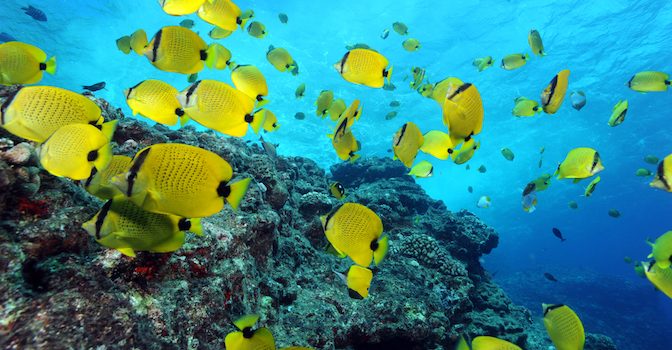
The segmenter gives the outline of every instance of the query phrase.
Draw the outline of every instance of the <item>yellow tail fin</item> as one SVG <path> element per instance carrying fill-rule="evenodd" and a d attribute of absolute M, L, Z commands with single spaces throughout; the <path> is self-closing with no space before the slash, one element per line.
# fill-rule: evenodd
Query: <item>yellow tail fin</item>
<path fill-rule="evenodd" d="M 264 112 L 263 117 L 258 117 L 252 116 L 252 120 L 250 123 L 250 125 L 255 133 L 257 135 L 262 128 L 265 122 L 266 118 L 266 114 Z"/>
<path fill-rule="evenodd" d="M 260 108 L 268 104 L 270 101 L 266 99 L 262 98 L 259 101 L 258 99 L 255 108 Z"/>
<path fill-rule="evenodd" d="M 254 326 L 258 320 L 259 319 L 259 315 L 254 314 L 250 314 L 241 317 L 232 323 L 240 330 L 242 330 L 249 327 L 250 328 Z"/>
<path fill-rule="evenodd" d="M 107 168 L 111 161 L 112 157 L 112 148 L 111 143 L 108 142 L 105 146 L 99 149 L 97 158 L 93 162 L 95 167 L 99 172 Z"/>
<path fill-rule="evenodd" d="M 241 30 L 244 30 L 248 20 L 248 18 L 244 19 L 241 19 L 239 16 L 238 21 L 241 23 L 239 23 Z"/>
<path fill-rule="evenodd" d="M 46 66 L 46 67 L 45 71 L 50 74 L 53 75 L 55 74 L 57 65 L 56 62 L 56 56 L 52 56 L 50 59 L 45 62 Z"/>
<path fill-rule="evenodd" d="M 195 218 L 193 219 L 189 219 L 191 226 L 189 230 L 190 231 L 199 236 L 203 236 L 203 230 L 200 218 Z"/>
<path fill-rule="evenodd" d="M 141 29 L 139 29 L 131 35 L 131 40 L 130 44 L 133 51 L 137 53 L 139 55 L 143 55 L 144 49 L 147 46 L 148 42 L 147 36 L 145 31 Z"/>
<path fill-rule="evenodd" d="M 105 136 L 108 140 L 111 140 L 113 136 L 117 126 L 118 122 L 118 120 L 114 120 L 102 124 L 101 129 L 101 131 Z"/>
<path fill-rule="evenodd" d="M 190 119 L 190 118 L 186 113 L 179 117 L 180 125 L 180 127 L 183 127 Z"/>
<path fill-rule="evenodd" d="M 385 74 L 384 75 L 388 83 L 391 83 L 391 78 L 393 70 L 393 66 L 390 66 L 389 69 L 384 71 Z"/>
<path fill-rule="evenodd" d="M 235 211 L 239 207 L 240 203 L 245 195 L 251 181 L 251 178 L 245 178 L 230 185 L 230 193 L 226 200 L 231 206 Z"/>
<path fill-rule="evenodd" d="M 378 247 L 373 253 L 374 261 L 375 265 L 379 265 L 385 257 L 387 254 L 389 246 L 389 242 L 388 237 L 389 236 L 385 235 L 378 241 Z"/>

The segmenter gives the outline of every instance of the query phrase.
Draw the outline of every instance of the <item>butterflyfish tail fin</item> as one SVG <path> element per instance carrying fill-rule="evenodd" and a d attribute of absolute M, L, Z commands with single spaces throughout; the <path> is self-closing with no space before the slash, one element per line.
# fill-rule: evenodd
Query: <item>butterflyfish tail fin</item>
<path fill-rule="evenodd" d="M 258 134 L 265 122 L 266 118 L 266 114 L 264 112 L 263 117 L 256 117 L 252 115 L 251 117 L 252 119 L 249 123 L 256 135 L 257 134 Z"/>
<path fill-rule="evenodd" d="M 45 62 L 46 67 L 45 70 L 48 73 L 52 75 L 54 75 L 55 74 L 57 65 L 56 60 L 56 56 L 53 56 Z"/>
<path fill-rule="evenodd" d="M 226 186 L 230 187 L 230 193 L 226 196 L 226 200 L 231 206 L 235 210 L 237 210 L 240 204 L 248 189 L 249 185 L 251 181 L 251 178 L 246 178 Z"/>
<path fill-rule="evenodd" d="M 373 252 L 374 261 L 375 265 L 379 265 L 385 257 L 387 254 L 389 246 L 389 240 L 387 235 L 385 235 L 379 240 L 377 241 L 378 245 L 377 249 Z"/>

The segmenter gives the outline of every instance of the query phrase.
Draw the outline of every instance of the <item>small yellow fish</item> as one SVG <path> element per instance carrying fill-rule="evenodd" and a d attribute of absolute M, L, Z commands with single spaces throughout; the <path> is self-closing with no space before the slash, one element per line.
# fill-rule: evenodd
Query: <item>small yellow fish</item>
<path fill-rule="evenodd" d="M 262 72 L 256 67 L 252 65 L 236 65 L 232 63 L 231 79 L 237 89 L 241 91 L 251 98 L 257 101 L 256 105 L 260 107 L 268 103 L 269 101 L 263 98 L 268 95 L 268 88 L 266 80 Z"/>
<path fill-rule="evenodd" d="M 592 180 L 586 188 L 584 192 L 584 196 L 586 197 L 590 197 L 596 188 L 597 184 L 601 181 L 601 177 L 599 176 L 598 176 Z"/>
<path fill-rule="evenodd" d="M 423 153 L 429 154 L 441 160 L 445 160 L 449 158 L 451 153 L 453 153 L 453 146 L 449 135 L 446 133 L 437 130 L 433 130 L 423 135 L 423 143 L 420 149 Z"/>
<path fill-rule="evenodd" d="M 555 114 L 562 104 L 565 97 L 568 85 L 568 78 L 570 74 L 570 70 L 563 70 L 555 76 L 544 90 L 541 95 L 542 106 L 545 113 L 550 114 Z"/>
<path fill-rule="evenodd" d="M 392 26 L 394 31 L 397 33 L 401 35 L 407 35 L 408 33 L 408 26 L 401 22 L 394 22 Z"/>
<path fill-rule="evenodd" d="M 16 41 L 12 41 L 0 44 L 0 85 L 28 84 L 34 84 L 40 82 L 42 79 L 44 71 L 52 75 L 56 72 L 56 60 L 55 55 L 48 59 L 46 53 L 35 46 Z"/>
<path fill-rule="evenodd" d="M 433 166 L 430 162 L 423 160 L 411 168 L 411 169 L 408 174 L 408 175 L 413 176 L 416 178 L 427 178 L 432 176 L 433 174 Z"/>
<path fill-rule="evenodd" d="M 614 107 L 610 118 L 608 122 L 608 126 L 614 127 L 620 125 L 624 120 L 626 116 L 628 109 L 628 100 L 620 100 Z"/>
<path fill-rule="evenodd" d="M 346 81 L 375 88 L 382 88 L 386 79 L 390 83 L 392 72 L 392 66 L 389 66 L 389 61 L 382 54 L 370 49 L 353 49 L 345 54 L 341 60 L 334 65 L 334 67 Z"/>
<path fill-rule="evenodd" d="M 346 128 L 351 128 L 355 121 L 359 120 L 362 114 L 363 107 L 360 107 L 360 99 L 356 99 L 343 111 L 338 119 L 337 126 L 337 130 L 339 125 L 344 122 L 346 123 Z M 333 108 L 333 105 L 336 101 L 332 105 Z"/>
<path fill-rule="evenodd" d="M 230 0 L 212 0 L 202 1 L 198 0 L 203 4 L 198 9 L 198 16 L 206 22 L 225 30 L 233 32 L 239 27 L 244 29 L 247 19 L 242 18 L 242 12 L 239 7 Z"/>
<path fill-rule="evenodd" d="M 528 42 L 531 49 L 533 53 L 534 54 L 540 57 L 544 56 L 546 55 L 541 37 L 538 31 L 534 29 L 533 29 L 529 32 L 528 37 Z"/>
<path fill-rule="evenodd" d="M 295 92 L 295 96 L 298 100 L 299 99 L 305 96 L 305 91 L 306 87 L 305 83 L 301 83 L 296 89 Z"/>
<path fill-rule="evenodd" d="M 332 138 L 332 145 L 336 151 L 338 156 L 342 160 L 352 162 L 356 161 L 360 156 L 354 152 L 360 151 L 360 143 L 356 139 L 349 128 L 345 128 L 346 124 L 345 122 L 341 124 L 340 123 L 341 127 L 335 133 Z"/>
<path fill-rule="evenodd" d="M 648 259 L 654 259 L 655 265 L 663 269 L 669 269 L 672 264 L 672 231 L 668 231 L 660 236 L 652 243 L 648 241 L 647 242 L 652 248 L 652 253 L 648 255 Z"/>
<path fill-rule="evenodd" d="M 131 37 L 127 35 L 119 38 L 115 41 L 117 48 L 125 54 L 129 54 L 131 51 Z"/>
<path fill-rule="evenodd" d="M 501 68 L 508 70 L 514 70 L 524 66 L 529 58 L 529 54 L 516 53 L 518 54 L 512 54 L 504 57 L 501 62 Z"/>
<path fill-rule="evenodd" d="M 344 100 L 339 98 L 339 99 L 334 100 L 329 108 L 328 107 L 327 113 L 332 121 L 338 121 L 343 113 L 345 112 L 347 108 L 346 104 Z"/>
<path fill-rule="evenodd" d="M 473 60 L 472 65 L 477 68 L 479 72 L 481 72 L 492 66 L 494 64 L 494 60 L 492 56 L 485 56 L 487 57 L 477 58 Z"/>
<path fill-rule="evenodd" d="M 502 148 L 501 151 L 502 156 L 507 160 L 509 161 L 513 161 L 515 157 L 515 156 L 511 149 L 507 148 Z"/>
<path fill-rule="evenodd" d="M 514 100 L 515 104 L 513 109 L 512 114 L 517 117 L 530 117 L 534 116 L 542 111 L 542 109 L 537 101 L 531 100 L 525 97 L 519 97 Z"/>
<path fill-rule="evenodd" d="M 344 198 L 346 192 L 345 188 L 342 184 L 338 182 L 334 182 L 329 187 L 331 195 L 335 198 L 340 200 Z"/>
<path fill-rule="evenodd" d="M 590 177 L 605 169 L 598 152 L 592 148 L 580 147 L 571 150 L 560 164 L 556 172 L 558 179 L 563 179 L 567 178 L 572 179 L 582 179 Z"/>
<path fill-rule="evenodd" d="M 156 122 L 167 125 L 175 125 L 180 118 L 182 126 L 188 119 L 177 98 L 179 92 L 177 89 L 162 81 L 152 79 L 143 81 L 128 89 L 124 90 L 127 103 L 131 109 L 134 116 L 139 114 Z"/>
<path fill-rule="evenodd" d="M 320 92 L 320 93 L 315 103 L 316 107 L 317 105 L 316 111 L 316 115 L 322 117 L 320 118 L 324 118 L 327 116 L 328 110 L 333 102 L 334 96 L 333 92 L 329 90 L 324 90 Z"/>
<path fill-rule="evenodd" d="M 234 324 L 240 331 L 230 332 L 225 338 L 225 348 L 228 350 L 275 350 L 276 348 L 273 336 L 271 332 L 267 328 L 263 327 L 255 329 L 251 328 L 257 323 L 259 317 L 258 315 L 246 315 L 235 321 Z"/>
<path fill-rule="evenodd" d="M 666 295 L 670 298 L 672 298 L 672 268 L 663 268 L 659 266 L 657 262 L 655 263 L 642 262 L 642 267 L 646 277 L 655 287 Z"/>
<path fill-rule="evenodd" d="M 254 114 L 254 118 L 264 118 L 265 122 L 264 121 L 263 129 L 267 132 L 273 132 L 278 130 L 280 126 L 278 122 L 277 116 L 271 111 L 267 109 L 259 109 Z M 265 115 L 261 115 L 262 112 Z"/>
<path fill-rule="evenodd" d="M 454 77 L 449 77 L 442 80 L 435 84 L 431 88 L 431 98 L 437 102 L 441 108 L 443 106 L 447 96 L 454 94 L 458 89 L 461 86 L 465 84 L 463 81 L 458 78 Z"/>
<path fill-rule="evenodd" d="M 104 170 L 110 163 L 112 156 L 110 141 L 115 130 L 118 120 L 103 123 L 101 130 L 89 124 L 71 124 L 63 126 L 53 133 L 45 143 L 41 145 L 39 154 L 42 167 L 54 176 L 67 177 L 74 180 L 83 180 L 89 177 L 94 168 L 100 171 Z"/>
<path fill-rule="evenodd" d="M 103 200 L 108 200 L 122 193 L 118 189 L 117 187 L 111 184 L 111 179 L 117 175 L 128 171 L 132 159 L 129 157 L 121 155 L 113 155 L 109 164 L 105 169 L 99 170 L 94 167 L 91 172 L 91 174 L 84 183 L 84 186 L 87 192 Z"/>
<path fill-rule="evenodd" d="M 388 246 L 388 239 L 386 235 L 383 235 L 383 227 L 382 222 L 378 215 L 370 209 L 363 205 L 355 203 L 345 203 L 335 209 L 327 215 L 321 217 L 322 225 L 326 236 L 328 240 L 338 252 L 349 256 L 358 266 L 367 267 L 373 262 L 378 266 L 387 254 Z"/>
<path fill-rule="evenodd" d="M 659 92 L 666 91 L 671 84 L 670 79 L 668 74 L 662 72 L 650 71 L 644 71 L 636 74 L 629 80 L 627 85 L 631 89 L 635 91 L 642 92 Z"/>
<path fill-rule="evenodd" d="M 396 159 L 399 159 L 407 168 L 411 168 L 417 154 L 424 142 L 424 137 L 417 125 L 412 122 L 408 122 L 401 127 L 395 134 L 393 140 L 392 148 Z"/>
<path fill-rule="evenodd" d="M 550 304 L 542 304 L 543 313 L 544 315 L 543 322 L 548 334 L 557 350 L 582 350 L 585 343 L 585 335 L 582 323 L 576 313 L 566 305 L 558 304 L 554 305 Z"/>
<path fill-rule="evenodd" d="M 199 9 L 207 0 L 163 0 L 159 2 L 164 12 L 170 15 L 179 16 L 191 14 L 199 10 Z"/>
<path fill-rule="evenodd" d="M 198 218 L 210 216 L 222 210 L 225 201 L 229 203 L 233 209 L 237 209 L 245 194 L 251 180 L 247 178 L 232 182 L 233 170 L 229 163 L 215 153 L 190 145 L 173 143 L 169 144 L 155 144 L 142 149 L 134 157 L 128 172 L 114 177 L 111 182 L 137 205 L 150 212 L 169 214 L 191 218 Z"/>
<path fill-rule="evenodd" d="M 480 94 L 477 88 L 472 83 L 466 83 L 447 94 L 443 103 L 443 123 L 448 128 L 452 143 L 455 146 L 475 135 L 477 135 L 482 131 L 484 116 L 484 109 Z"/>
<path fill-rule="evenodd" d="M 97 214 L 90 220 L 81 226 L 103 246 L 117 250 L 126 256 L 135 257 L 137 251 L 146 251 L 160 253 L 177 251 L 185 242 L 185 231 L 190 231 L 202 236 L 202 230 L 199 219 L 186 219 L 173 215 L 152 213 L 145 211 L 123 196 L 118 196 L 107 202 Z"/>
<path fill-rule="evenodd" d="M 411 52 L 416 51 L 421 47 L 420 41 L 414 38 L 410 38 L 405 40 L 402 43 L 403 48 L 407 51 Z"/>
<path fill-rule="evenodd" d="M 672 193 L 672 153 L 663 159 L 658 165 L 656 174 L 653 180 L 650 184 L 650 186 L 656 188 L 664 190 Z"/>
<path fill-rule="evenodd" d="M 346 278 L 349 296 L 354 299 L 363 299 L 368 298 L 370 285 L 373 278 L 373 273 L 370 269 L 356 265 L 352 265 L 349 269 Z"/>
<path fill-rule="evenodd" d="M 45 142 L 57 129 L 70 124 L 85 124 L 100 125 L 103 121 L 101 109 L 89 98 L 71 91 L 55 87 L 45 86 L 32 86 L 21 88 L 15 91 L 13 95 L 8 96 L 0 109 L 1 124 L 4 129 L 17 136 L 40 143 Z"/>
<path fill-rule="evenodd" d="M 234 32 L 232 31 L 218 27 L 214 27 L 213 29 L 208 32 L 209 37 L 216 40 L 227 38 L 229 36 Z"/>
<path fill-rule="evenodd" d="M 263 38 L 267 34 L 265 25 L 263 23 L 256 21 L 254 21 L 249 24 L 247 28 L 248 34 L 256 38 Z"/>
<path fill-rule="evenodd" d="M 470 160 L 478 149 L 480 148 L 480 140 L 478 143 L 473 137 L 471 139 L 463 143 L 459 150 L 457 150 L 450 152 L 452 161 L 457 165 L 463 164 Z"/>
<path fill-rule="evenodd" d="M 270 45 L 267 51 L 266 56 L 267 59 L 278 71 L 283 72 L 290 71 L 294 75 L 298 74 L 298 68 L 296 63 L 289 52 L 283 48 L 277 48 L 271 45 Z M 296 69 L 296 73 L 294 72 Z"/>

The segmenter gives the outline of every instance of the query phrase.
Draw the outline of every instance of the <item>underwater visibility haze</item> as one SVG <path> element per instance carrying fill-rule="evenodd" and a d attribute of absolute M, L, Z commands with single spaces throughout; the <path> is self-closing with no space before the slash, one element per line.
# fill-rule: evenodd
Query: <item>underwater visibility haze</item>
<path fill-rule="evenodd" d="M 10 349 L 66 348 L 213 349 L 672 349 L 672 150 L 671 141 L 672 2 L 663 0 L 529 1 L 247 1 L 243 0 L 11 1 L 0 2 L 0 104 L 3 108 L 0 141 L 0 347 Z"/>

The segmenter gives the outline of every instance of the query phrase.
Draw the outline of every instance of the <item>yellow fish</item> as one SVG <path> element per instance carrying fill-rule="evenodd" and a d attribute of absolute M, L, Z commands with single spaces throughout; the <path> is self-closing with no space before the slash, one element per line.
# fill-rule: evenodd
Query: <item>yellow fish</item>
<path fill-rule="evenodd" d="M 424 97 L 429 98 L 433 97 L 432 96 L 434 85 L 430 83 L 426 83 L 426 84 L 421 85 L 418 90 L 418 94 L 419 93 Z"/>
<path fill-rule="evenodd" d="M 360 150 L 360 143 L 355 138 L 350 129 L 346 127 L 347 122 L 344 122 L 339 125 L 342 127 L 338 128 L 332 138 L 332 144 L 338 156 L 342 160 L 352 162 L 356 161 L 360 156 L 355 153 Z"/>
<path fill-rule="evenodd" d="M 477 58 L 473 60 L 472 65 L 477 68 L 479 72 L 481 72 L 492 66 L 494 63 L 494 59 L 490 56 L 485 56 L 487 57 Z"/>
<path fill-rule="evenodd" d="M 210 38 L 217 40 L 226 38 L 231 35 L 234 31 L 227 30 L 219 27 L 215 27 L 211 30 L 210 30 L 208 34 Z"/>
<path fill-rule="evenodd" d="M 472 340 L 471 347 L 472 350 L 523 350 L 519 346 L 504 340 L 495 337 L 487 336 L 477 336 Z"/>
<path fill-rule="evenodd" d="M 267 109 L 260 109 L 254 113 L 254 118 L 265 118 L 265 123 L 264 121 L 263 129 L 268 132 L 272 132 L 277 131 L 280 125 L 276 116 L 273 112 Z M 261 115 L 261 113 L 265 113 L 265 115 Z"/>
<path fill-rule="evenodd" d="M 424 143 L 424 137 L 417 125 L 412 122 L 408 122 L 401 127 L 394 135 L 392 148 L 396 159 L 399 159 L 407 168 L 411 168 L 412 165 L 419 150 Z"/>
<path fill-rule="evenodd" d="M 335 198 L 340 200 L 344 198 L 346 192 L 345 188 L 342 184 L 338 182 L 334 182 L 329 187 L 331 195 Z"/>
<path fill-rule="evenodd" d="M 363 299 L 368 298 L 370 285 L 373 277 L 373 273 L 370 269 L 356 265 L 353 265 L 349 268 L 346 279 L 348 289 L 348 293 L 351 298 L 356 299 Z"/>
<path fill-rule="evenodd" d="M 159 2 L 162 8 L 167 14 L 175 16 L 179 16 L 191 14 L 199 10 L 199 9 L 207 0 L 160 0 Z"/>
<path fill-rule="evenodd" d="M 0 108 L 0 117 L 2 127 L 14 135 L 33 141 L 41 143 L 46 141 L 54 132 L 63 126 L 71 124 L 85 124 L 100 125 L 103 121 L 101 110 L 95 103 L 85 96 L 61 88 L 46 86 L 32 86 L 19 89 L 12 95 L 8 96 Z"/>
<path fill-rule="evenodd" d="M 346 104 L 344 100 L 339 98 L 339 99 L 334 100 L 329 108 L 328 107 L 327 113 L 332 121 L 338 121 L 343 113 L 344 112 L 345 112 L 347 108 Z"/>
<path fill-rule="evenodd" d="M 39 154 L 42 167 L 54 176 L 67 177 L 74 180 L 83 180 L 88 178 L 95 167 L 98 171 L 104 170 L 110 163 L 112 156 L 110 141 L 115 130 L 118 120 L 102 124 L 102 130 L 88 124 L 71 124 L 63 126 L 53 133 L 45 143 L 41 145 Z"/>
<path fill-rule="evenodd" d="M 411 52 L 416 51 L 421 47 L 420 41 L 414 38 L 410 38 L 405 40 L 402 43 L 403 48 L 407 51 Z"/>
<path fill-rule="evenodd" d="M 52 75 L 56 72 L 56 60 L 55 56 L 48 59 L 45 52 L 35 46 L 16 41 L 7 42 L 0 45 L 0 85 L 28 84 L 34 84 L 41 81 L 44 71 Z"/>
<path fill-rule="evenodd" d="M 423 160 L 414 166 L 412 168 L 408 174 L 408 175 L 413 176 L 416 178 L 427 178 L 432 176 L 433 174 L 433 167 L 431 163 L 427 161 Z"/>
<path fill-rule="evenodd" d="M 620 125 L 625 119 L 628 108 L 628 100 L 620 100 L 613 108 L 612 113 L 608 123 L 609 126 L 614 127 Z"/>
<path fill-rule="evenodd" d="M 305 96 L 305 91 L 306 87 L 305 83 L 301 83 L 296 89 L 295 92 L 295 96 L 298 100 L 299 99 Z"/>
<path fill-rule="evenodd" d="M 463 143 L 459 150 L 456 150 L 451 153 L 451 158 L 455 164 L 463 164 L 469 161 L 473 156 L 478 148 L 480 148 L 480 142 L 476 142 L 474 138 L 470 138 L 469 140 Z"/>
<path fill-rule="evenodd" d="M 508 70 L 514 70 L 524 66 L 529 58 L 529 54 L 516 53 L 518 54 L 514 54 L 508 55 L 503 58 L 501 62 L 501 68 Z"/>
<path fill-rule="evenodd" d="M 444 125 L 448 128 L 452 143 L 455 146 L 464 141 L 468 141 L 469 138 L 480 133 L 483 125 L 484 113 L 483 105 L 480 94 L 476 87 L 470 83 L 465 83 L 452 92 L 451 94 L 447 95 L 443 104 L 443 119 Z"/>
<path fill-rule="evenodd" d="M 340 61 L 335 64 L 334 67 L 346 81 L 375 88 L 382 88 L 386 79 L 390 83 L 392 72 L 392 67 L 384 56 L 374 50 L 368 49 L 354 49 L 347 52 Z"/>
<path fill-rule="evenodd" d="M 584 192 L 584 196 L 586 197 L 590 197 L 596 188 L 597 184 L 601 181 L 601 177 L 599 176 L 598 176 L 592 180 L 586 188 Z"/>
<path fill-rule="evenodd" d="M 123 196 L 118 196 L 113 199 L 109 200 L 93 218 L 83 224 L 82 228 L 95 238 L 98 243 L 106 247 L 115 249 L 127 256 L 136 257 L 136 251 L 144 251 L 161 253 L 177 251 L 185 242 L 185 231 L 191 231 L 202 236 L 202 230 L 199 219 L 186 219 L 173 215 L 152 213 L 145 211 Z"/>
<path fill-rule="evenodd" d="M 413 80 L 410 84 L 411 89 L 416 89 L 420 88 L 423 81 L 425 77 L 426 72 L 424 68 L 418 67 L 413 67 L 411 72 L 412 72 L 413 76 Z"/>
<path fill-rule="evenodd" d="M 357 121 L 361 116 L 363 107 L 360 107 L 360 99 L 355 99 L 347 109 L 341 113 L 337 123 L 339 126 L 345 121 L 347 128 L 351 128 L 355 121 Z M 332 105 L 333 107 L 333 102 Z"/>
<path fill-rule="evenodd" d="M 333 92 L 329 90 L 322 90 L 319 95 L 315 103 L 317 107 L 316 111 L 316 115 L 322 117 L 320 118 L 325 118 L 334 98 Z"/>
<path fill-rule="evenodd" d="M 659 92 L 666 91 L 671 84 L 670 79 L 668 74 L 662 72 L 650 71 L 644 71 L 636 74 L 629 80 L 627 85 L 631 89 L 635 91 L 642 92 Z"/>
<path fill-rule="evenodd" d="M 163 71 L 180 73 L 185 74 L 192 74 L 197 73 L 203 69 L 206 64 L 209 67 L 215 67 L 217 60 L 217 56 L 216 51 L 220 50 L 221 45 L 215 43 L 208 46 L 196 33 L 189 29 L 179 26 L 169 26 L 161 28 L 149 43 L 146 43 L 146 35 L 139 34 L 140 39 L 133 41 L 133 36 L 137 37 L 138 33 L 132 36 L 132 45 L 137 53 L 139 50 L 155 67 Z M 140 48 L 144 43 L 144 48 Z"/>
<path fill-rule="evenodd" d="M 346 203 L 333 210 L 327 215 L 321 217 L 322 224 L 326 237 L 332 245 L 339 253 L 347 255 L 358 265 L 365 267 L 369 266 L 373 260 L 375 265 L 379 265 L 387 253 L 388 247 L 388 239 L 386 235 L 382 235 L 383 231 L 382 221 L 375 212 L 365 206 L 355 203 Z"/>
<path fill-rule="evenodd" d="M 529 32 L 528 37 L 528 42 L 531 49 L 533 53 L 534 54 L 540 57 L 544 56 L 546 55 L 541 37 L 538 31 L 534 29 L 533 29 Z"/>
<path fill-rule="evenodd" d="M 250 65 L 238 65 L 232 64 L 231 79 L 237 89 L 241 91 L 251 98 L 257 100 L 257 106 L 261 107 L 269 102 L 263 98 L 268 95 L 268 88 L 266 80 L 263 74 L 257 67 Z"/>
<path fill-rule="evenodd" d="M 298 75 L 298 69 L 295 74 L 293 72 L 297 67 L 296 63 L 289 52 L 283 48 L 277 48 L 271 45 L 270 45 L 266 54 L 267 59 L 278 71 L 283 72 L 289 71 L 293 73 L 293 75 Z"/>
<path fill-rule="evenodd" d="M 263 23 L 256 21 L 249 23 L 247 30 L 249 35 L 250 35 L 256 38 L 263 38 L 267 34 L 265 25 Z"/>
<path fill-rule="evenodd" d="M 669 269 L 672 264 L 672 231 L 668 231 L 656 239 L 656 241 L 652 243 L 647 241 L 647 242 L 652 248 L 652 253 L 648 255 L 648 258 L 654 259 L 655 265 L 662 269 Z"/>
<path fill-rule="evenodd" d="M 408 33 L 408 26 L 401 22 L 394 22 L 392 26 L 394 31 L 401 35 L 407 35 Z"/>
<path fill-rule="evenodd" d="M 553 305 L 549 304 L 542 304 L 544 317 L 543 321 L 548 334 L 557 350 L 582 350 L 585 343 L 585 335 L 582 323 L 576 313 L 567 306 L 560 304 Z"/>
<path fill-rule="evenodd" d="M 563 70 L 555 76 L 541 94 L 541 99 L 544 112 L 548 114 L 555 114 L 560 107 L 565 97 L 568 85 L 568 79 L 570 72 L 569 70 Z"/>
<path fill-rule="evenodd" d="M 263 327 L 255 329 L 252 328 L 259 319 L 259 315 L 246 315 L 235 321 L 234 324 L 240 331 L 230 332 L 225 338 L 225 348 L 228 350 L 275 350 L 276 348 L 273 336 L 271 332 L 267 328 Z"/>
<path fill-rule="evenodd" d="M 646 262 L 642 262 L 642 267 L 647 278 L 655 287 L 666 295 L 670 298 L 672 298 L 672 268 L 663 268 L 659 266 L 657 262 L 655 264 Z"/>
<path fill-rule="evenodd" d="M 130 47 L 136 54 L 140 55 L 144 55 L 145 49 L 148 44 L 147 34 L 144 30 L 139 29 L 132 33 L 129 41 Z M 122 51 L 126 52 L 128 49 L 123 49 Z M 121 42 L 118 41 L 117 44 L 119 45 Z"/>
<path fill-rule="evenodd" d="M 435 130 L 427 132 L 423 137 L 424 141 L 420 149 L 423 153 L 429 154 L 441 160 L 445 160 L 449 158 L 451 153 L 453 153 L 453 146 L 449 135 L 443 132 Z"/>
<path fill-rule="evenodd" d="M 569 178 L 570 179 L 582 179 L 590 177 L 605 169 L 602 163 L 598 152 L 592 148 L 580 147 L 571 150 L 566 157 L 558 167 L 556 174 L 559 179 Z"/>
<path fill-rule="evenodd" d="M 221 29 L 233 32 L 239 27 L 244 28 L 246 23 L 246 19 L 242 18 L 242 12 L 236 4 L 229 0 L 206 0 L 198 10 L 198 16 L 206 22 L 216 26 Z"/>
<path fill-rule="evenodd" d="M 537 101 L 531 100 L 525 97 L 519 97 L 514 100 L 515 104 L 513 109 L 512 114 L 517 117 L 530 117 L 534 116 L 542 111 L 542 109 Z"/>
<path fill-rule="evenodd" d="M 213 44 L 209 46 L 208 59 L 206 60 L 206 64 L 209 68 L 213 68 L 218 70 L 222 70 L 226 68 L 231 66 L 231 61 L 232 55 L 230 51 L 225 47 L 221 45 L 217 44 Z M 195 79 L 189 82 L 193 82 L 197 79 Z"/>
<path fill-rule="evenodd" d="M 189 118 L 206 127 L 231 136 L 242 137 L 246 135 L 249 126 L 251 126 L 254 132 L 258 133 L 266 121 L 262 118 L 256 117 L 252 114 L 254 109 L 254 100 L 242 92 L 224 83 L 213 80 L 203 80 L 195 83 L 180 93 L 178 99 Z"/>
<path fill-rule="evenodd" d="M 250 177 L 232 183 L 233 170 L 227 162 L 215 153 L 193 146 L 182 144 L 155 144 L 145 148 L 137 153 L 132 162 L 128 172 L 114 177 L 111 182 L 137 205 L 150 212 L 169 214 L 192 218 L 206 217 L 221 211 L 225 200 L 236 210 L 249 187 Z"/>
<path fill-rule="evenodd" d="M 458 78 L 454 77 L 449 77 L 435 84 L 434 85 L 431 90 L 431 98 L 437 102 L 441 108 L 443 106 L 447 96 L 452 95 L 460 87 L 464 85 L 464 82 Z"/>
<path fill-rule="evenodd" d="M 663 159 L 658 165 L 657 171 L 655 176 L 653 180 L 650 184 L 650 186 L 656 188 L 664 190 L 672 193 L 672 153 Z"/>
<path fill-rule="evenodd" d="M 139 114 L 156 122 L 167 125 L 176 125 L 179 118 L 182 125 L 187 121 L 188 117 L 182 109 L 177 97 L 179 93 L 177 89 L 162 81 L 156 80 L 145 80 L 128 89 L 124 90 L 126 101 L 131 109 L 134 116 Z"/>
<path fill-rule="evenodd" d="M 94 167 L 91 172 L 90 176 L 84 181 L 84 186 L 87 192 L 101 199 L 106 200 L 111 199 L 117 195 L 122 194 L 117 187 L 112 185 L 111 182 L 112 177 L 127 172 L 129 168 L 132 159 L 129 157 L 121 155 L 113 155 L 109 164 L 105 169 L 100 170 Z"/>
<path fill-rule="evenodd" d="M 127 35 L 119 38 L 115 41 L 117 48 L 125 54 L 129 54 L 131 50 L 131 37 Z"/>

